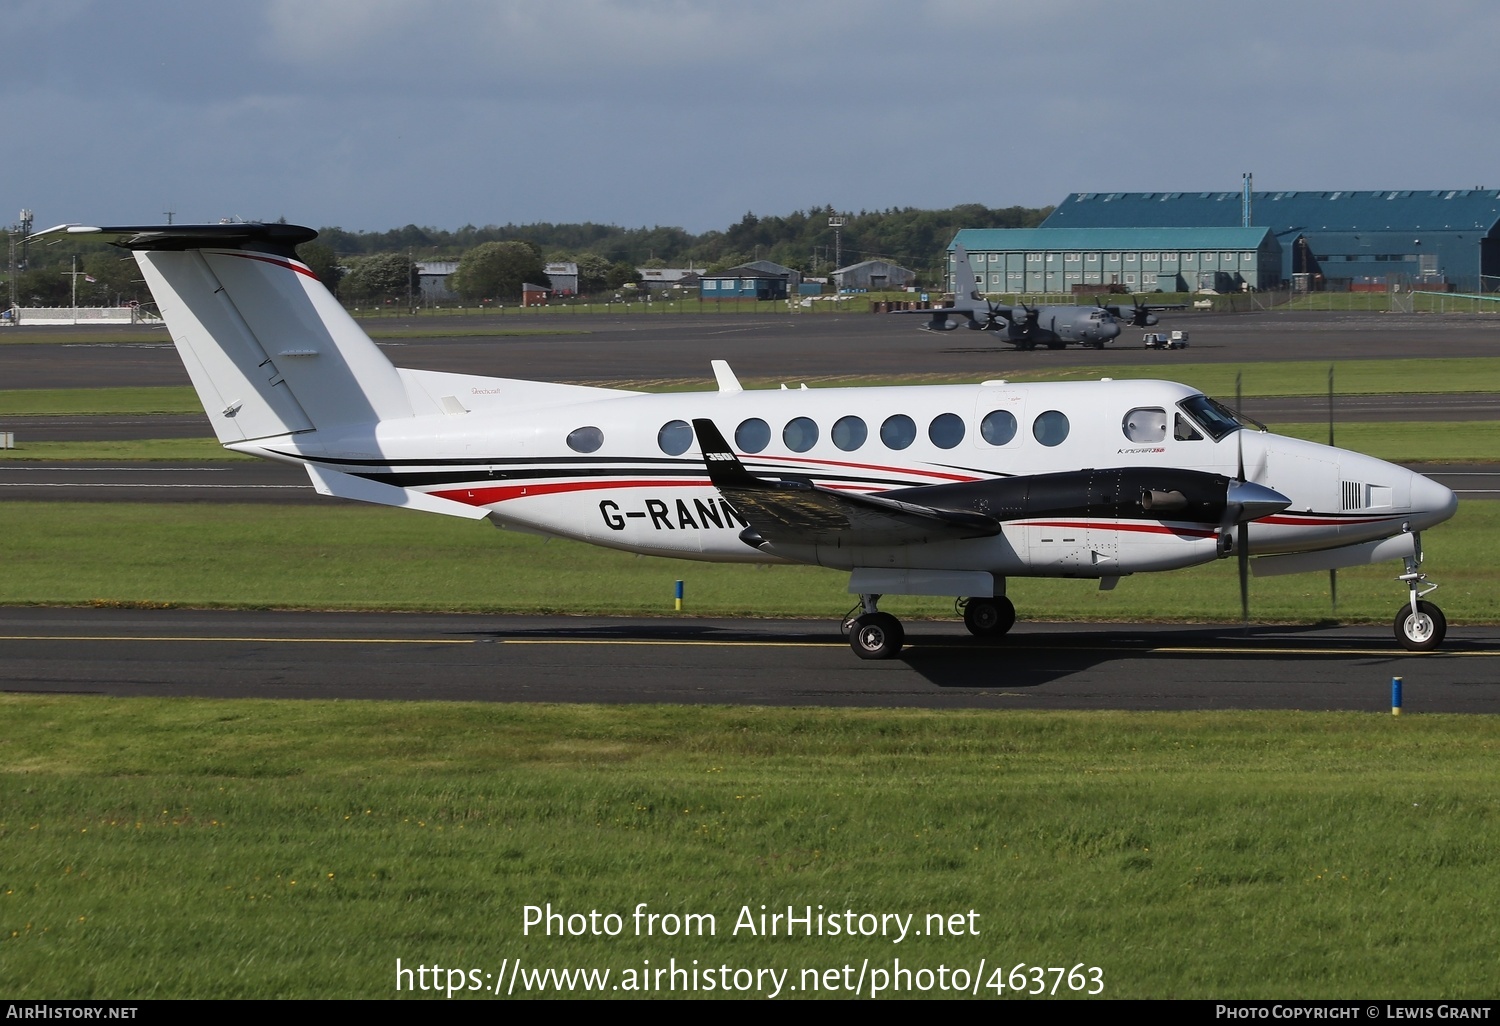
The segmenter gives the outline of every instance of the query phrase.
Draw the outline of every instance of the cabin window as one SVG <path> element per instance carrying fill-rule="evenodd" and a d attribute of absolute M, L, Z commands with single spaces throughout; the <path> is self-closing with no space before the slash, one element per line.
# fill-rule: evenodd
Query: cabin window
<path fill-rule="evenodd" d="M 986 442 L 992 445 L 1001 446 L 1013 440 L 1017 431 L 1017 421 L 1013 414 L 1005 410 L 997 410 L 987 414 L 981 421 L 981 435 Z"/>
<path fill-rule="evenodd" d="M 770 428 L 766 421 L 758 418 L 751 418 L 742 422 L 736 430 L 735 437 L 736 446 L 743 452 L 750 453 L 758 453 L 764 450 L 769 443 L 771 436 Z"/>
<path fill-rule="evenodd" d="M 666 454 L 676 456 L 686 452 L 693 440 L 693 430 L 689 424 L 681 420 L 673 420 L 662 427 L 658 434 L 658 440 L 659 448 Z"/>
<path fill-rule="evenodd" d="M 898 414 L 887 418 L 882 424 L 880 431 L 881 440 L 886 447 L 893 450 L 903 450 L 912 444 L 916 436 L 916 427 L 912 418 L 906 415 Z"/>
<path fill-rule="evenodd" d="M 812 419 L 805 417 L 798 417 L 787 423 L 783 431 L 783 441 L 788 448 L 796 452 L 806 452 L 814 446 L 818 439 L 818 427 Z"/>
<path fill-rule="evenodd" d="M 596 426 L 584 426 L 576 429 L 569 433 L 566 440 L 569 447 L 578 453 L 592 453 L 598 450 L 603 444 L 603 431 Z"/>
<path fill-rule="evenodd" d="M 1059 445 L 1068 437 L 1070 426 L 1068 419 L 1062 412 L 1053 410 L 1040 414 L 1033 423 L 1033 434 L 1037 441 L 1044 445 L 1050 447 Z"/>
<path fill-rule="evenodd" d="M 857 416 L 847 416 L 837 420 L 832 429 L 831 436 L 834 443 L 841 451 L 855 451 L 862 447 L 867 439 L 868 431 L 865 422 Z"/>
<path fill-rule="evenodd" d="M 1164 408 L 1137 408 L 1129 411 L 1122 420 L 1122 430 L 1128 440 L 1141 443 L 1162 441 L 1165 437 L 1167 422 L 1167 416 Z"/>
<path fill-rule="evenodd" d="M 948 449 L 954 448 L 962 442 L 965 434 L 965 424 L 961 417 L 952 413 L 944 413 L 934 418 L 930 423 L 928 432 L 930 441 L 939 448 Z"/>

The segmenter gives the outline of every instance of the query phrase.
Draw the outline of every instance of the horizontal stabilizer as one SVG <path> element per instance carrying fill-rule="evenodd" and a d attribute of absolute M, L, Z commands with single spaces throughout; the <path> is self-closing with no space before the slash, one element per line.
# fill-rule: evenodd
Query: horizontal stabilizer
<path fill-rule="evenodd" d="M 58 234 L 89 236 L 132 251 L 181 251 L 200 248 L 251 249 L 288 257 L 293 256 L 296 246 L 317 238 L 316 230 L 296 225 L 240 222 L 228 224 L 132 226 L 89 226 L 78 224 L 64 224 L 36 233 L 32 238 Z"/>

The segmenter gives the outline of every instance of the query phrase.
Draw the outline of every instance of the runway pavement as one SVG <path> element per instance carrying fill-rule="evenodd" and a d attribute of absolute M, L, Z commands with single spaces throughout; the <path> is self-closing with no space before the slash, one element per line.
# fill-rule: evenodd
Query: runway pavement
<path fill-rule="evenodd" d="M 988 334 L 960 329 L 942 334 L 919 330 L 920 318 L 864 313 L 776 315 L 519 315 L 464 318 L 429 316 L 361 322 L 381 336 L 424 333 L 423 337 L 381 338 L 380 344 L 397 365 L 425 369 L 561 381 L 608 382 L 659 379 L 699 379 L 711 388 L 710 359 L 727 358 L 741 377 L 797 381 L 805 377 L 873 375 L 894 379 L 923 373 L 996 378 L 1027 369 L 1130 364 L 1159 360 L 1166 378 L 1174 363 L 1486 356 L 1500 355 L 1500 318 L 1486 315 L 1432 315 L 1256 313 L 1202 314 L 1183 312 L 1164 321 L 1164 327 L 1190 330 L 1191 349 L 1169 352 L 1146 352 L 1131 331 L 1104 350 L 1019 351 Z M 160 342 L 130 343 L 112 340 L 139 337 L 149 329 L 100 327 L 84 342 L 0 345 L 0 379 L 6 389 L 187 385 L 189 379 L 162 329 Z M 574 334 L 463 337 L 459 332 L 479 330 L 565 330 Z M 78 329 L 22 328 L 33 337 L 77 338 Z M 455 335 L 425 337 L 447 329 Z"/>
<path fill-rule="evenodd" d="M 1069 709 L 1185 709 L 1282 708 L 1389 712 L 1391 677 L 1403 677 L 1406 713 L 1500 713 L 1500 628 L 1452 628 L 1443 652 L 1415 655 L 1398 649 L 1388 628 L 1174 627 L 1022 623 L 1002 642 L 979 642 L 954 623 L 908 623 L 909 646 L 896 661 L 857 660 L 832 621 L 641 619 L 89 609 L 0 608 L 0 690 L 16 693 L 363 699 Z"/>

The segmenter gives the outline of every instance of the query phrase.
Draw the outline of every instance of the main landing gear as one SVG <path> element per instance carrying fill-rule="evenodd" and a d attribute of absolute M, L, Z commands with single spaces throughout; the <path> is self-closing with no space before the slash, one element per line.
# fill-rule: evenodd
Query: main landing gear
<path fill-rule="evenodd" d="M 846 619 L 843 626 L 848 635 L 853 652 L 862 659 L 881 659 L 894 658 L 899 652 L 904 642 L 904 631 L 899 620 L 891 614 L 879 612 L 877 606 L 880 594 L 861 594 L 860 599 L 861 614 Z"/>
<path fill-rule="evenodd" d="M 1012 628 L 1016 620 L 1016 612 L 1013 603 L 1005 596 L 991 598 L 976 597 L 960 600 L 959 605 L 962 611 L 965 626 L 975 637 L 997 637 L 1005 634 Z"/>
<path fill-rule="evenodd" d="M 1434 604 L 1422 599 L 1438 587 L 1437 583 L 1429 583 L 1425 574 L 1420 571 L 1422 559 L 1419 538 L 1414 556 L 1405 557 L 1405 572 L 1397 578 L 1406 583 L 1409 591 L 1409 602 L 1398 609 L 1393 624 L 1396 639 L 1406 649 L 1412 651 L 1429 651 L 1440 647 L 1446 633 L 1446 620 L 1441 610 Z"/>
<path fill-rule="evenodd" d="M 859 612 L 845 620 L 843 626 L 855 654 L 863 659 L 893 659 L 900 651 L 904 643 L 904 631 L 899 620 L 891 614 L 880 612 L 877 607 L 880 594 L 861 594 Z M 966 628 L 977 637 L 990 638 L 1002 636 L 1011 629 L 1017 619 L 1013 603 L 1005 596 L 962 598 L 959 602 Z"/>

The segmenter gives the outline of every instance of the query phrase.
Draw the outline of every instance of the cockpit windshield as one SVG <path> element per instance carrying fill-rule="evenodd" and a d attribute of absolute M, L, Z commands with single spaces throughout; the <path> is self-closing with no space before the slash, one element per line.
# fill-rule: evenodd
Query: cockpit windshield
<path fill-rule="evenodd" d="M 1205 395 L 1199 394 L 1182 401 L 1177 405 L 1214 440 L 1218 441 L 1235 430 L 1246 426 L 1246 423 L 1227 407 Z"/>

